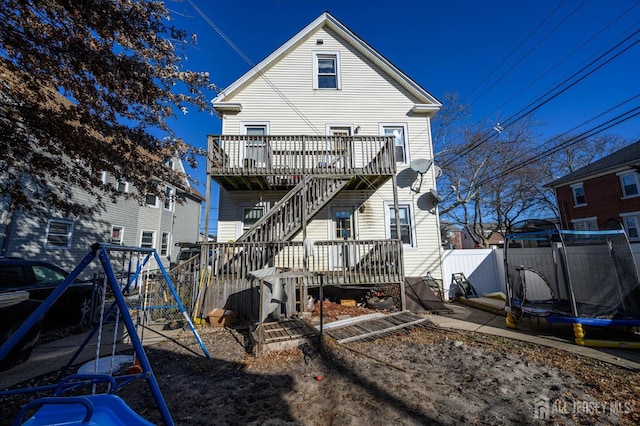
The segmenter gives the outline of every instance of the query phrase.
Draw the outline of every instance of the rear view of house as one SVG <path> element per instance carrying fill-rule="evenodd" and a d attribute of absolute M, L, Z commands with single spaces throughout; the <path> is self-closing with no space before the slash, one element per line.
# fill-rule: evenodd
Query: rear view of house
<path fill-rule="evenodd" d="M 210 307 L 230 306 L 230 298 L 247 288 L 246 271 L 273 266 L 312 273 L 310 285 L 322 280 L 325 285 L 393 288 L 401 304 L 405 276 L 440 275 L 440 241 L 430 119 L 442 106 L 436 99 L 330 14 L 325 12 L 223 91 L 212 102 L 222 121 L 222 135 L 209 135 L 209 160 L 207 173 L 220 187 L 217 245 L 213 249 L 213 278 L 208 295 Z"/>

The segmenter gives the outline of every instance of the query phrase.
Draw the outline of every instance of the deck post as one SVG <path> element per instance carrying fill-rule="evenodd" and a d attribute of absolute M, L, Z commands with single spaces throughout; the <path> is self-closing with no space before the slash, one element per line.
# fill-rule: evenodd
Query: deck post
<path fill-rule="evenodd" d="M 404 281 L 404 275 L 403 271 L 404 267 L 403 250 L 403 246 L 401 238 L 401 230 L 399 214 L 399 206 L 397 186 L 397 177 L 395 173 L 392 176 L 392 184 L 393 190 L 394 206 L 396 226 L 396 230 L 397 238 L 401 241 L 398 247 L 399 253 L 399 264 L 397 265 L 398 271 L 400 278 L 399 287 L 400 285 L 401 308 L 404 311 L 406 308 L 405 294 Z"/>

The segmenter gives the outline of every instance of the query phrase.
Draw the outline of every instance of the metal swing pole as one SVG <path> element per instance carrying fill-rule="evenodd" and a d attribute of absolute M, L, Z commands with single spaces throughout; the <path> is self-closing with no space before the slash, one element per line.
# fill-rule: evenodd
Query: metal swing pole
<path fill-rule="evenodd" d="M 207 359 L 210 359 L 210 356 L 206 347 L 197 332 L 184 306 L 181 301 L 179 296 L 173 284 L 156 251 L 154 249 L 153 254 L 160 270 L 161 270 L 163 276 L 183 315 L 189 327 L 197 341 Z"/>
<path fill-rule="evenodd" d="M 100 244 L 99 257 L 108 280 L 121 313 L 122 319 L 129 334 L 141 367 L 145 373 L 145 377 L 162 418 L 166 425 L 173 426 L 174 424 L 167 406 L 160 389 L 158 383 L 140 340 L 137 334 L 136 328 L 128 311 L 127 305 L 113 270 L 105 247 Z"/>

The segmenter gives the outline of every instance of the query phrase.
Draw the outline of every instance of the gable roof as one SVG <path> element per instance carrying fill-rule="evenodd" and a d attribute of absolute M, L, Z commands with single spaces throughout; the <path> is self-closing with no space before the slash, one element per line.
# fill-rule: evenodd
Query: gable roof
<path fill-rule="evenodd" d="M 331 29 L 355 49 L 366 57 L 401 86 L 418 99 L 420 103 L 415 104 L 413 108 L 414 113 L 432 114 L 438 111 L 442 105 L 438 100 L 405 74 L 382 55 L 370 46 L 328 12 L 324 12 L 317 18 L 233 83 L 218 94 L 212 101 L 214 108 L 219 111 L 240 111 L 241 107 L 238 103 L 224 102 L 248 84 L 259 77 L 276 62 L 318 30 L 324 27 Z"/>
<path fill-rule="evenodd" d="M 631 166 L 640 165 L 640 140 L 627 146 L 584 167 L 557 179 L 546 185 L 550 187 L 555 188 L 571 182 L 590 177 L 597 174 L 601 174 L 605 172 Z"/>

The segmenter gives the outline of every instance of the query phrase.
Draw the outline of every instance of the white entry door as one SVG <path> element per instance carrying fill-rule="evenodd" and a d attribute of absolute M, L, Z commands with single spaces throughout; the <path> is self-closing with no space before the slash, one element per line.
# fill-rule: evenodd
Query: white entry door
<path fill-rule="evenodd" d="M 332 208 L 332 218 L 331 222 L 332 232 L 332 239 L 336 241 L 341 241 L 346 244 L 339 244 L 330 247 L 330 268 L 337 269 L 345 267 L 348 268 L 355 266 L 356 260 L 356 252 L 353 244 L 347 243 L 356 239 L 355 230 L 355 215 L 354 217 L 355 206 L 341 206 Z"/>

